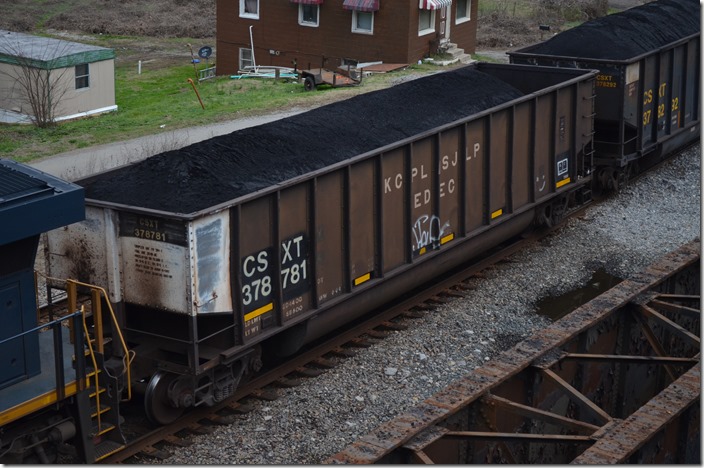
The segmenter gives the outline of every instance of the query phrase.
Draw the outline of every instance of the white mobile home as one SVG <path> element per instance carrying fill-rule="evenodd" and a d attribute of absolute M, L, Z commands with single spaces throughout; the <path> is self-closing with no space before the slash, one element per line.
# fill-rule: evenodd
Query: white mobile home
<path fill-rule="evenodd" d="M 116 110 L 115 97 L 114 50 L 91 45 L 56 39 L 0 30 L 0 122 L 11 123 L 26 123 L 47 118 L 52 121 L 66 120 Z"/>

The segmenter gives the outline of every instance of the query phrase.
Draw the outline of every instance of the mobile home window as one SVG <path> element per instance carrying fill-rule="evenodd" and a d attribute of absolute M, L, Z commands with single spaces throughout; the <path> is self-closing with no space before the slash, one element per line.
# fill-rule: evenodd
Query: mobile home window
<path fill-rule="evenodd" d="M 253 64 L 252 57 L 252 53 L 251 49 L 247 48 L 239 48 L 239 69 L 244 70 L 248 66 L 252 66 Z"/>
<path fill-rule="evenodd" d="M 352 15 L 352 32 L 356 33 L 367 34 L 373 34 L 374 12 L 368 12 L 353 10 Z"/>
<path fill-rule="evenodd" d="M 75 88 L 77 89 L 88 88 L 90 83 L 89 82 L 89 64 L 82 64 L 75 67 Z"/>
<path fill-rule="evenodd" d="M 299 23 L 300 25 L 317 27 L 319 24 L 319 5 L 299 4 Z"/>
<path fill-rule="evenodd" d="M 457 0 L 456 7 L 456 22 L 457 24 L 465 22 L 470 20 L 471 8 L 471 0 Z"/>
<path fill-rule="evenodd" d="M 435 10 L 429 10 L 423 9 L 419 11 L 419 36 L 427 34 L 434 32 L 435 16 Z"/>
<path fill-rule="evenodd" d="M 259 19 L 259 0 L 240 0 L 240 17 L 256 19 Z"/>

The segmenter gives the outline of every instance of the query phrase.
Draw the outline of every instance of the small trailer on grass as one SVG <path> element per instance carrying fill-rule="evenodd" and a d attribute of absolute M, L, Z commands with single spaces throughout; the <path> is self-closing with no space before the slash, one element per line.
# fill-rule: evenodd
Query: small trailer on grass
<path fill-rule="evenodd" d="M 346 69 L 338 68 L 337 72 L 322 68 L 309 69 L 300 71 L 305 91 L 310 91 L 316 89 L 318 85 L 325 84 L 335 87 L 358 86 L 362 81 L 362 70 L 350 69 L 349 67 Z"/>

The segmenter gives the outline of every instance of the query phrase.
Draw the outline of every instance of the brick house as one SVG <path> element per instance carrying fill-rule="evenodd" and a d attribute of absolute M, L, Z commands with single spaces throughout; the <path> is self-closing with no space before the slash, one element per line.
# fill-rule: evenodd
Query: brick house
<path fill-rule="evenodd" d="M 469 53 L 475 52 L 476 36 L 477 0 L 217 0 L 217 70 L 220 75 L 234 74 L 247 65 L 292 67 L 295 61 L 299 69 L 320 67 L 325 56 L 325 66 L 332 68 L 348 63 L 378 62 L 391 63 L 414 63 L 453 44 Z"/>

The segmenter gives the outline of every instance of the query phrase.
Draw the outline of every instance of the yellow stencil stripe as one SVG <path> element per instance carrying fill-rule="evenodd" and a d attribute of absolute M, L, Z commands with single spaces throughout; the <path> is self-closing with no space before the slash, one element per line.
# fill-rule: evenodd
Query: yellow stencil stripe
<path fill-rule="evenodd" d="M 560 181 L 556 184 L 556 188 L 559 188 L 571 182 L 571 180 L 569 177 L 565 179 L 561 181 Z"/>
<path fill-rule="evenodd" d="M 354 280 L 354 285 L 357 286 L 367 281 L 371 278 L 371 273 L 368 273 L 364 275 L 359 277 Z"/>
<path fill-rule="evenodd" d="M 453 233 L 441 238 L 440 242 L 441 244 L 441 245 L 446 243 L 454 239 L 454 235 Z"/>
<path fill-rule="evenodd" d="M 504 210 L 500 209 L 495 211 L 491 214 L 491 219 L 494 219 L 502 215 Z"/>
<path fill-rule="evenodd" d="M 249 313 L 245 314 L 244 318 L 245 322 L 253 319 L 273 309 L 273 302 L 272 302 L 253 311 Z"/>

